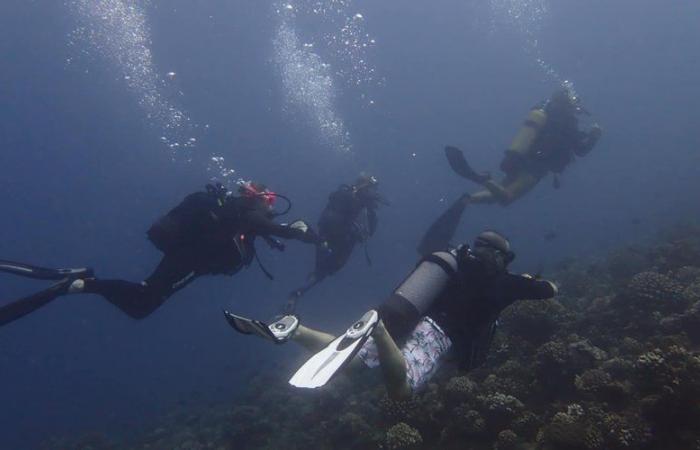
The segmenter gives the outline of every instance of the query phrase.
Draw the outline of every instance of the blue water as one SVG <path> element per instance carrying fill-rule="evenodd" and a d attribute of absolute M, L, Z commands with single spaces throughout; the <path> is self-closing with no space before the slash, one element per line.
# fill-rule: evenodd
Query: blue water
<path fill-rule="evenodd" d="M 516 270 L 551 266 L 562 259 L 595 257 L 621 245 L 652 239 L 656 231 L 679 221 L 698 219 L 700 91 L 696 76 L 700 71 L 700 5 L 696 1 L 602 0 L 466 2 L 462 0 L 381 2 L 371 1 L 319 2 L 343 8 L 342 17 L 362 13 L 361 38 L 375 40 L 360 55 L 366 67 L 328 45 L 327 35 L 342 26 L 329 15 L 302 14 L 290 19 L 266 1 L 93 1 L 104 7 L 135 5 L 145 18 L 160 100 L 183 112 L 190 121 L 173 129 L 141 104 L 145 92 L 125 82 L 124 61 L 101 53 L 89 38 L 76 38 L 76 30 L 87 23 L 73 2 L 6 0 L 0 2 L 0 257 L 51 266 L 93 266 L 99 274 L 140 281 L 160 258 L 144 234 L 154 219 L 218 174 L 209 159 L 221 155 L 236 177 L 259 179 L 294 200 L 293 215 L 315 222 L 330 192 L 365 169 L 377 175 L 392 207 L 380 210 L 380 227 L 369 248 L 375 263 L 369 268 L 358 250 L 345 270 L 308 295 L 299 308 L 304 319 L 335 331 L 385 296 L 415 262 L 415 243 L 432 220 L 469 186 L 449 171 L 441 150 L 446 143 L 461 146 L 475 166 L 496 170 L 504 149 L 529 108 L 549 95 L 559 81 L 569 79 L 605 132 L 597 149 L 567 170 L 557 191 L 547 177 L 535 191 L 511 207 L 473 207 L 466 212 L 458 238 L 464 240 L 488 226 L 509 234 L 518 253 Z M 63 297 L 35 314 L 0 330 L 0 449 L 30 449 L 49 436 L 93 430 L 130 433 L 179 402 L 223 401 L 245 390 L 248 377 L 260 370 L 292 370 L 286 360 L 295 356 L 236 337 L 219 314 L 223 307 L 264 319 L 275 313 L 289 290 L 302 281 L 313 263 L 310 248 L 291 242 L 283 255 L 261 249 L 261 257 L 277 277 L 270 283 L 254 266 L 232 278 L 212 277 L 199 280 L 143 322 L 132 321 L 96 296 Z M 325 110 L 294 106 L 273 42 L 283 22 L 327 64 L 336 95 Z M 41 283 L 1 276 L 0 297 L 3 302 L 35 290 Z M 314 119 L 321 111 L 342 121 L 343 133 L 326 135 Z M 494 21 L 494 4 L 524 7 L 525 15 Z M 197 139 L 193 148 L 169 149 L 169 144 Z M 560 236 L 551 242 L 542 237 L 552 229 Z M 534 14 L 537 5 L 546 5 L 546 13 Z"/>

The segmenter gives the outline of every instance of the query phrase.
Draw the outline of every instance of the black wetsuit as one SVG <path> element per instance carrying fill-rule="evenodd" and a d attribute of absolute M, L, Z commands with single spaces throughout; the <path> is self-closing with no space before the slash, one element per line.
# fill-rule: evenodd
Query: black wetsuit
<path fill-rule="evenodd" d="M 380 316 L 392 337 L 400 342 L 407 338 L 424 315 L 434 320 L 451 340 L 457 357 L 466 368 L 470 368 L 480 363 L 486 355 L 495 322 L 502 311 L 517 300 L 531 299 L 531 300 L 552 298 L 556 292 L 549 282 L 510 273 L 488 274 L 477 259 L 471 256 L 459 259 L 458 269 L 450 274 L 450 281 L 438 292 L 428 293 L 430 306 L 422 315 L 397 289 L 378 309 Z"/>
<path fill-rule="evenodd" d="M 377 219 L 376 210 L 380 202 L 387 204 L 373 188 L 358 189 L 352 186 L 341 185 L 337 190 L 330 194 L 328 202 L 322 213 L 318 223 L 319 230 L 318 234 L 321 245 L 317 245 L 316 249 L 314 270 L 309 277 L 307 284 L 291 292 L 284 311 L 289 314 L 294 313 L 298 299 L 327 277 L 334 274 L 345 266 L 356 244 L 365 242 L 375 233 L 377 226 Z"/>
<path fill-rule="evenodd" d="M 318 224 L 320 238 L 327 243 L 327 248 L 317 247 L 314 277 L 319 280 L 335 273 L 343 267 L 347 262 L 355 245 L 365 241 L 376 232 L 377 222 L 376 212 L 377 204 L 376 198 L 355 192 L 351 186 L 343 185 L 329 196 L 329 201 L 322 214 Z"/>
<path fill-rule="evenodd" d="M 202 275 L 217 274 L 233 275 L 251 263 L 255 256 L 254 240 L 258 236 L 268 238 L 272 236 L 309 242 L 317 242 L 314 234 L 276 223 L 262 201 L 253 197 L 227 197 L 219 209 L 213 210 L 197 210 L 196 203 L 205 202 L 207 193 L 195 193 L 184 201 L 193 209 L 197 224 L 194 230 L 188 231 L 178 244 L 165 250 L 163 258 L 151 275 L 142 284 L 119 280 L 91 279 L 86 280 L 84 292 L 101 295 L 132 318 L 144 318 L 161 306 L 171 295 Z"/>
<path fill-rule="evenodd" d="M 152 226 L 148 233 L 149 239 L 165 254 L 154 271 L 142 284 L 121 280 L 95 278 L 92 270 L 88 268 L 72 269 L 50 269 L 7 261 L 0 261 L 0 271 L 30 278 L 59 281 L 47 289 L 4 305 L 0 306 L 0 327 L 29 314 L 70 291 L 71 283 L 79 279 L 84 280 L 84 287 L 76 293 L 92 293 L 101 295 L 132 318 L 140 319 L 149 315 L 165 302 L 170 296 L 200 276 L 210 274 L 223 274 L 232 275 L 250 264 L 255 257 L 254 239 L 259 236 L 278 249 L 283 249 L 283 245 L 274 240 L 272 236 L 312 243 L 317 243 L 318 239 L 313 232 L 275 223 L 272 214 L 260 196 L 230 197 L 222 187 L 208 186 L 207 192 L 197 192 L 189 195 L 176 207 Z"/>
<path fill-rule="evenodd" d="M 477 262 L 472 261 L 472 267 L 460 268 L 461 280 L 446 291 L 438 300 L 427 314 L 438 324 L 453 341 L 454 347 L 462 362 L 470 367 L 479 363 L 485 358 L 494 324 L 503 310 L 518 300 L 542 300 L 554 297 L 557 292 L 549 282 L 507 272 L 496 275 L 485 275 Z"/>

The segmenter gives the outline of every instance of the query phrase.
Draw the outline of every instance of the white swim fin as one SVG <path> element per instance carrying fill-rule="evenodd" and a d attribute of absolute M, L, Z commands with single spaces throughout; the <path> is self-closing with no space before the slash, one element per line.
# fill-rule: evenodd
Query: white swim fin
<path fill-rule="evenodd" d="M 352 359 L 369 337 L 379 321 L 378 313 L 374 310 L 370 310 L 349 328 L 345 334 L 335 339 L 332 343 L 309 359 L 294 375 L 289 381 L 292 386 L 303 388 L 317 388 L 324 385 L 346 364 Z"/>

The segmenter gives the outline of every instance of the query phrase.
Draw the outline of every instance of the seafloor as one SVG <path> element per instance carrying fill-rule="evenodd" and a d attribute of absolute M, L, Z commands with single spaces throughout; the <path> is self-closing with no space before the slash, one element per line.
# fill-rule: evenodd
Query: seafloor
<path fill-rule="evenodd" d="M 348 449 L 512 449 L 573 450 L 634 449 L 700 450 L 700 226 L 682 226 L 664 234 L 653 247 L 621 248 L 600 261 L 583 263 L 577 260 L 559 265 L 552 277 L 561 283 L 562 293 L 556 300 L 520 302 L 505 311 L 486 365 L 467 374 L 448 364 L 424 392 L 408 403 L 389 402 L 374 373 L 352 380 L 342 375 L 320 392 L 301 392 L 286 385 L 286 378 L 257 377 L 245 397 L 234 404 L 176 409 L 150 430 L 119 444 L 96 434 L 74 439 L 54 439 L 44 444 L 47 449 L 96 450 L 137 449 L 141 450 Z"/>

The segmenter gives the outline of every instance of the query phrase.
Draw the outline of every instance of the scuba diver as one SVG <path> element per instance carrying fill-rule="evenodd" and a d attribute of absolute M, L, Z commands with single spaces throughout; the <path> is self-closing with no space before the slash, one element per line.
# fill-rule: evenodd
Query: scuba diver
<path fill-rule="evenodd" d="M 296 316 L 288 314 L 270 325 L 223 311 L 230 325 L 240 333 L 260 336 L 278 344 L 293 340 L 316 354 L 301 367 L 289 381 L 296 387 L 313 388 L 324 386 L 343 366 L 380 366 L 389 396 L 395 399 L 406 398 L 426 384 L 435 373 L 449 350 L 467 371 L 483 362 L 495 330 L 496 321 L 501 311 L 516 301 L 523 299 L 548 299 L 557 295 L 557 287 L 551 282 L 508 272 L 507 268 L 515 256 L 507 239 L 493 231 L 485 231 L 477 236 L 472 247 L 464 244 L 456 248 L 434 252 L 423 258 L 416 268 L 376 310 L 370 310 L 343 335 L 337 337 L 308 328 L 300 324 Z"/>
<path fill-rule="evenodd" d="M 285 245 L 273 237 L 297 240 L 308 243 L 319 243 L 317 236 L 302 220 L 288 225 L 276 223 L 273 218 L 288 213 L 292 203 L 285 197 L 268 190 L 264 185 L 240 181 L 238 189 L 240 195 L 235 195 L 219 183 L 206 185 L 206 191 L 191 193 L 177 206 L 154 223 L 147 232 L 148 238 L 164 255 L 152 274 L 140 283 L 118 280 L 96 278 L 91 268 L 49 269 L 8 261 L 0 261 L 0 271 L 31 278 L 58 281 L 54 285 L 40 292 L 0 307 L 0 326 L 18 319 L 63 295 L 83 293 L 100 295 L 133 319 L 144 319 L 158 308 L 172 295 L 202 275 L 222 274 L 231 276 L 258 259 L 254 243 L 257 236 L 264 239 L 272 248 L 283 251 Z M 277 198 L 285 199 L 289 205 L 284 212 L 275 212 L 273 208 Z M 273 277 L 259 264 L 268 277 Z"/>
<path fill-rule="evenodd" d="M 578 114 L 591 115 L 581 106 L 579 98 L 569 89 L 563 88 L 558 90 L 544 103 L 532 109 L 528 114 L 523 126 L 518 132 L 507 150 L 500 166 L 505 175 L 501 182 L 494 181 L 489 173 L 478 173 L 472 169 L 459 148 L 448 146 L 445 150 L 448 161 L 453 170 L 459 175 L 483 186 L 485 190 L 464 196 L 457 202 L 466 205 L 472 203 L 499 203 L 506 206 L 520 198 L 532 189 L 549 173 L 554 174 L 553 183 L 555 188 L 560 187 L 559 174 L 578 157 L 586 156 L 597 143 L 603 131 L 596 123 L 587 131 L 579 131 Z"/>
<path fill-rule="evenodd" d="M 560 184 L 558 175 L 577 157 L 585 156 L 591 151 L 601 136 L 603 130 L 595 123 L 588 132 L 579 131 L 577 116 L 581 114 L 590 115 L 581 105 L 579 99 L 569 89 L 563 88 L 554 93 L 548 101 L 530 111 L 525 122 L 514 138 L 501 164 L 501 169 L 506 175 L 501 183 L 493 180 L 490 174 L 476 172 L 470 167 L 461 151 L 455 147 L 447 146 L 445 150 L 448 161 L 453 170 L 459 175 L 484 186 L 484 190 L 471 194 L 464 194 L 444 213 L 433 223 L 419 245 L 418 250 L 422 256 L 447 246 L 455 233 L 465 209 L 469 204 L 488 203 L 499 203 L 505 207 L 523 196 L 532 189 L 551 171 L 554 176 L 554 187 L 558 188 Z"/>
<path fill-rule="evenodd" d="M 337 190 L 330 194 L 327 204 L 321 215 L 318 225 L 318 235 L 323 244 L 316 247 L 314 271 L 309 275 L 307 284 L 297 289 L 290 294 L 287 310 L 290 313 L 294 311 L 297 300 L 309 290 L 327 277 L 336 273 L 346 264 L 356 244 L 361 243 L 365 244 L 365 255 L 369 265 L 372 265 L 366 247 L 369 238 L 375 233 L 378 221 L 376 211 L 380 204 L 386 205 L 390 204 L 378 193 L 378 180 L 373 176 L 362 174 L 353 185 L 341 185 Z"/>

